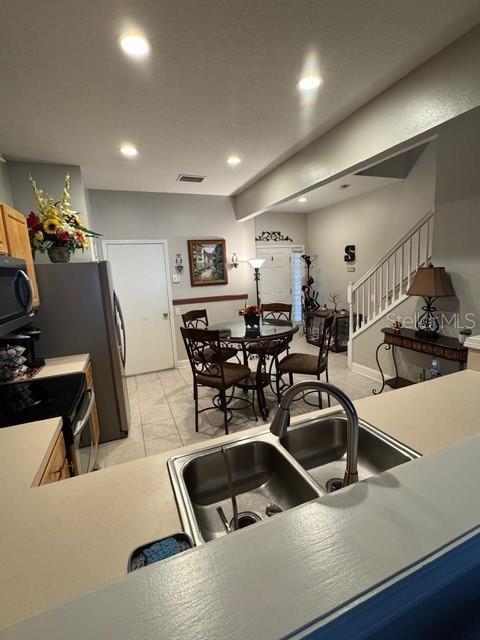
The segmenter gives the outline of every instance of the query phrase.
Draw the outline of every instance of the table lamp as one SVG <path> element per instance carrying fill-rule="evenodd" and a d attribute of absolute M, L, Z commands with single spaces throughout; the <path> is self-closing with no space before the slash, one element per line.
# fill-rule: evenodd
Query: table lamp
<path fill-rule="evenodd" d="M 260 307 L 259 285 L 260 275 L 260 269 L 264 263 L 265 259 L 256 258 L 254 259 L 249 259 L 248 261 L 251 266 L 254 270 L 254 278 L 256 286 L 257 307 Z"/>
<path fill-rule="evenodd" d="M 407 295 L 420 296 L 424 298 L 425 304 L 422 308 L 424 312 L 418 319 L 416 325 L 418 335 L 422 335 L 430 337 L 438 337 L 439 323 L 435 314 L 437 310 L 434 304 L 436 298 L 455 296 L 454 290 L 452 286 L 450 278 L 443 267 L 430 266 L 418 268 L 412 283 L 407 292 Z"/>

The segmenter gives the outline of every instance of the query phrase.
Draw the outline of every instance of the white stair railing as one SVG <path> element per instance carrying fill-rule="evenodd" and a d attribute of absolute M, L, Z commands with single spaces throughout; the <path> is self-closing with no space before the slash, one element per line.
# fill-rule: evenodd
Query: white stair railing
<path fill-rule="evenodd" d="M 350 322 L 350 327 L 349 331 L 350 339 L 364 331 L 382 316 L 388 313 L 401 302 L 407 298 L 406 292 L 410 285 L 412 277 L 419 267 L 427 265 L 431 261 L 432 251 L 432 236 L 434 211 L 430 211 L 406 234 L 397 242 L 393 248 L 355 283 L 349 283 L 347 299 L 349 304 Z"/>

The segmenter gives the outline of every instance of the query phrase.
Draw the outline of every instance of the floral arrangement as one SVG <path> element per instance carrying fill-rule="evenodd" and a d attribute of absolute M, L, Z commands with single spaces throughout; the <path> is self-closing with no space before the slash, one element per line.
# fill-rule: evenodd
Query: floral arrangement
<path fill-rule="evenodd" d="M 89 247 L 89 238 L 102 235 L 85 228 L 81 223 L 78 213 L 71 209 L 70 182 L 70 176 L 67 172 L 65 178 L 62 199 L 56 202 L 53 198 L 41 189 L 31 175 L 29 176 L 37 206 L 37 213 L 32 211 L 27 219 L 30 241 L 33 255 L 37 251 L 43 253 L 48 252 L 57 247 L 65 248 L 69 254 L 78 249 L 84 250 Z"/>
<path fill-rule="evenodd" d="M 255 305 L 250 305 L 241 310 L 241 315 L 261 315 L 262 311 L 262 308 Z"/>

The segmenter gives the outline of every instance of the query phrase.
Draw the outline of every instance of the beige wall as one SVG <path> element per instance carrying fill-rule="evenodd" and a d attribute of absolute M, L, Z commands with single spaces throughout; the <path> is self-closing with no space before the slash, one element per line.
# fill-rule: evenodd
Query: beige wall
<path fill-rule="evenodd" d="M 0 202 L 4 202 L 12 206 L 13 204 L 13 198 L 11 188 L 10 179 L 8 171 L 7 163 L 0 162 Z"/>
<path fill-rule="evenodd" d="M 310 254 L 317 254 L 318 258 L 311 272 L 315 280 L 314 288 L 320 292 L 319 299 L 321 303 L 328 303 L 328 295 L 334 291 L 339 293 L 342 307 L 347 307 L 347 286 L 349 281 L 355 282 L 383 256 L 420 218 L 433 209 L 435 197 L 436 141 L 432 141 L 426 148 L 405 180 L 333 205 L 307 215 L 307 236 L 306 251 Z M 347 244 L 356 244 L 356 252 L 355 273 L 347 272 L 347 265 L 344 261 L 344 249 Z"/>
<path fill-rule="evenodd" d="M 454 117 L 480 105 L 480 26 L 476 27 L 432 58 L 301 151 L 236 196 L 235 201 L 236 216 L 240 219 L 257 214 L 279 202 L 316 185 L 322 184 L 364 165 L 366 161 L 384 156 L 386 152 L 402 145 L 407 141 L 425 134 Z"/>
<path fill-rule="evenodd" d="M 474 333 L 480 333 L 480 107 L 450 123 L 444 128 L 439 139 L 439 152 L 437 172 L 436 219 L 433 236 L 433 262 L 439 266 L 445 266 L 452 279 L 453 286 L 456 293 L 456 299 L 439 300 L 437 306 L 442 309 L 460 313 L 460 325 L 465 324 L 466 314 L 472 314 L 478 326 Z M 450 326 L 446 332 L 457 336 L 457 331 Z"/>
<path fill-rule="evenodd" d="M 181 253 L 184 261 L 184 270 L 181 276 L 181 283 L 171 283 L 173 299 L 248 293 L 253 301 L 254 289 L 252 271 L 246 260 L 255 256 L 254 221 L 241 223 L 236 220 L 230 199 L 223 196 L 214 196 L 98 190 L 89 190 L 91 224 L 107 239 L 164 239 L 168 241 L 170 276 L 175 273 L 175 253 Z M 229 284 L 203 287 L 191 287 L 188 262 L 187 239 L 226 238 L 227 262 L 235 251 L 241 261 L 237 269 L 228 268 Z M 241 300 L 229 302 L 216 302 L 176 306 L 176 313 L 182 313 L 195 308 L 207 308 L 210 323 L 232 318 L 243 304 Z M 176 336 L 177 348 L 180 359 L 186 358 L 180 333 L 177 329 Z M 177 328 L 182 320 L 176 315 L 175 321 Z"/>
<path fill-rule="evenodd" d="M 254 218 L 255 237 L 263 231 L 279 231 L 285 236 L 291 237 L 294 245 L 306 245 L 306 214 L 302 213 L 276 212 L 267 212 Z"/>

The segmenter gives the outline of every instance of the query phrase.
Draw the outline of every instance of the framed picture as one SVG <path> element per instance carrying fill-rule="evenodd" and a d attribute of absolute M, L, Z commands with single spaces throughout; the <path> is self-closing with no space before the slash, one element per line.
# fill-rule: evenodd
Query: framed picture
<path fill-rule="evenodd" d="M 190 271 L 191 286 L 202 286 L 224 284 L 228 284 L 228 277 L 226 265 L 226 243 L 224 239 L 216 239 L 212 240 L 188 240 L 188 252 Z"/>

